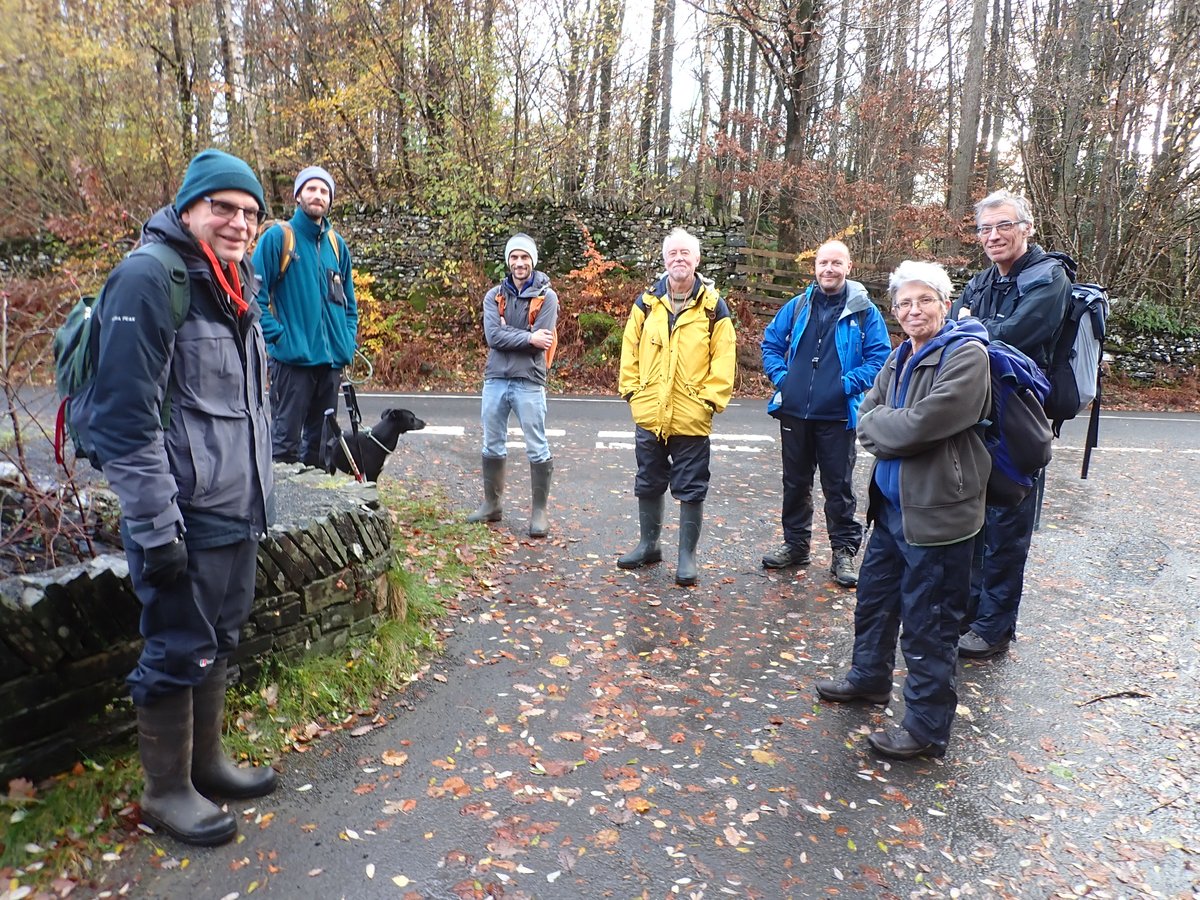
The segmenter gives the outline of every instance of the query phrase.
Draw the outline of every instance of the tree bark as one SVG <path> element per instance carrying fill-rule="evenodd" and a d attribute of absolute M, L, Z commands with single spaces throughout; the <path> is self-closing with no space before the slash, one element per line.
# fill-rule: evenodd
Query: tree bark
<path fill-rule="evenodd" d="M 958 134 L 948 211 L 953 221 L 961 219 L 966 213 L 970 198 L 975 167 L 981 106 L 983 71 L 983 59 L 987 20 L 987 0 L 974 0 L 968 47 L 963 74 L 963 85 Z"/>
<path fill-rule="evenodd" d="M 673 65 L 675 44 L 674 33 L 674 24 L 676 0 L 666 0 L 661 48 L 660 77 L 661 81 L 660 98 L 661 109 L 659 118 L 655 157 L 655 172 L 660 184 L 665 183 L 668 173 L 668 161 L 671 132 L 671 115 L 673 80 Z"/>

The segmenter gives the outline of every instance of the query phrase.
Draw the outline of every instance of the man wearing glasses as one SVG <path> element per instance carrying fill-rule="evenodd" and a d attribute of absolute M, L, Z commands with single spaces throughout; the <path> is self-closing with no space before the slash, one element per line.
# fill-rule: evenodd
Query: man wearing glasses
<path fill-rule="evenodd" d="M 141 805 L 143 821 L 187 844 L 217 845 L 236 835 L 236 817 L 211 801 L 260 797 L 274 790 L 277 778 L 270 768 L 238 768 L 221 752 L 228 659 L 236 648 L 254 596 L 258 540 L 265 531 L 272 476 L 264 342 L 246 254 L 265 203 L 261 184 L 246 162 L 217 150 L 204 150 L 191 161 L 173 204 L 158 210 L 144 225 L 140 243 L 154 250 L 131 253 L 111 272 L 98 307 L 98 353 L 89 426 L 96 455 L 122 507 L 121 531 L 133 587 L 142 606 L 140 624 L 145 647 L 127 680 L 137 709 L 139 750 L 146 776 Z M 187 283 L 186 314 L 178 319 L 172 283 Z"/>
<path fill-rule="evenodd" d="M 335 190 L 333 177 L 321 166 L 310 166 L 301 171 L 293 184 L 297 208 L 289 223 L 279 223 L 266 230 L 254 251 L 253 262 L 262 284 L 259 300 L 262 311 L 262 323 L 271 361 L 271 399 L 273 414 L 273 452 L 275 461 L 320 466 L 320 443 L 325 410 L 336 408 L 342 369 L 352 361 L 356 347 L 358 315 L 354 292 L 350 254 L 343 239 L 332 229 L 328 217 Z"/>
<path fill-rule="evenodd" d="M 975 206 L 976 232 L 991 266 L 971 278 L 955 309 L 955 317 L 976 316 L 992 338 L 1018 348 L 1046 371 L 1067 311 L 1072 284 L 1061 260 L 1029 241 L 1034 232 L 1031 209 L 1024 198 L 1001 189 L 980 200 Z M 1033 490 L 1015 507 L 987 506 L 984 528 L 977 537 L 966 631 L 959 640 L 959 656 L 970 658 L 987 658 L 1006 651 L 1015 634 L 1025 568 L 1045 472 L 1036 478 Z"/>

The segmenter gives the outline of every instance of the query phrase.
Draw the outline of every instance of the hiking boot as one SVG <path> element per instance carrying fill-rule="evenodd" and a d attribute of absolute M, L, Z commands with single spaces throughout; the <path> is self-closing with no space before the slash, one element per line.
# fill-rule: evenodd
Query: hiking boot
<path fill-rule="evenodd" d="M 548 497 L 554 465 L 552 458 L 543 462 L 530 464 L 532 504 L 529 528 L 529 536 L 537 538 L 545 538 L 548 533 L 548 524 L 547 507 Z"/>
<path fill-rule="evenodd" d="M 762 557 L 762 567 L 769 569 L 780 569 L 795 566 L 807 566 L 811 561 L 810 550 L 806 547 L 800 547 L 786 543 Z"/>
<path fill-rule="evenodd" d="M 502 516 L 501 500 L 504 490 L 506 457 L 497 457 L 481 456 L 481 464 L 484 492 L 484 502 L 465 519 L 468 523 L 501 521 Z"/>
<path fill-rule="evenodd" d="M 662 527 L 664 511 L 664 496 L 660 495 L 653 498 L 638 498 L 640 535 L 639 543 L 630 552 L 619 557 L 617 564 L 620 569 L 634 569 L 650 564 L 660 562 L 662 557 L 659 541 Z"/>
<path fill-rule="evenodd" d="M 845 703 L 863 701 L 883 705 L 889 704 L 891 697 L 891 686 L 885 691 L 866 691 L 854 685 L 846 678 L 832 680 L 823 680 L 816 683 L 815 688 L 821 699 L 832 702 Z"/>
<path fill-rule="evenodd" d="M 703 502 L 681 502 L 679 521 L 679 554 L 675 582 L 681 586 L 690 586 L 696 584 L 698 577 L 698 566 L 696 556 L 696 551 L 702 528 Z"/>
<path fill-rule="evenodd" d="M 854 564 L 854 553 L 847 548 L 836 548 L 833 553 L 833 558 L 830 570 L 836 583 L 843 587 L 855 587 L 858 582 L 858 574 Z"/>
<path fill-rule="evenodd" d="M 1010 639 L 1005 639 L 994 644 L 990 644 L 972 630 L 960 637 L 958 644 L 958 656 L 965 658 L 977 659 L 990 658 L 1008 650 Z"/>
<path fill-rule="evenodd" d="M 923 743 L 902 726 L 897 726 L 888 730 L 868 734 L 868 742 L 875 751 L 882 755 L 893 759 L 904 760 L 922 756 L 936 758 L 944 757 L 945 749 L 933 743 Z"/>

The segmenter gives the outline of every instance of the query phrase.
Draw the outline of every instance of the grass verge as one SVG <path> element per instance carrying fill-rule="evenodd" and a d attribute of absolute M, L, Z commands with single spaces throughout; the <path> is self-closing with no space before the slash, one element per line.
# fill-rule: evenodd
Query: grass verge
<path fill-rule="evenodd" d="M 291 665 L 273 661 L 255 685 L 235 687 L 229 694 L 226 749 L 237 758 L 268 762 L 288 752 L 302 752 L 323 734 L 374 719 L 380 700 L 418 677 L 426 657 L 440 646 L 435 621 L 453 607 L 474 580 L 477 568 L 495 557 L 500 543 L 483 525 L 467 525 L 450 513 L 444 494 L 437 488 L 419 496 L 385 484 L 380 486 L 394 522 L 393 541 L 398 560 L 388 574 L 391 591 L 391 613 L 370 636 L 353 642 L 337 656 L 313 656 Z M 137 833 L 137 800 L 143 787 L 136 752 L 126 746 L 106 756 L 81 761 L 71 770 L 36 786 L 14 781 L 0 798 L 0 900 L 69 893 L 103 861 L 117 859 Z"/>

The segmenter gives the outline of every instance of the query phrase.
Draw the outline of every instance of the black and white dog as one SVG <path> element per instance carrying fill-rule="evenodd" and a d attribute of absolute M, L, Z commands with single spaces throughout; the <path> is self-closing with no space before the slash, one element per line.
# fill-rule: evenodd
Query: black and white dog
<path fill-rule="evenodd" d="M 338 423 L 333 410 L 327 410 L 323 429 L 322 454 L 323 468 L 332 475 L 336 471 L 354 474 L 345 453 L 347 448 L 366 481 L 376 482 L 387 457 L 395 448 L 400 434 L 423 429 L 427 424 L 408 409 L 385 409 L 380 420 L 373 428 L 365 428 L 355 432 L 344 432 Z"/>

